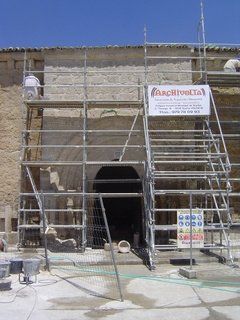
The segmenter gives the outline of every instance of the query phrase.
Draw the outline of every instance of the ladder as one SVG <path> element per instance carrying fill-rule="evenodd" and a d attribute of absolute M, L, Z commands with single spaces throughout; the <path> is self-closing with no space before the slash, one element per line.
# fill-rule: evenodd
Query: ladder
<path fill-rule="evenodd" d="M 144 129 L 147 160 L 145 178 L 148 189 L 147 210 L 148 214 L 147 233 L 146 240 L 148 244 L 150 259 L 153 268 L 156 250 L 163 250 L 178 249 L 177 242 L 177 210 L 190 208 L 190 195 L 193 200 L 193 208 L 200 208 L 204 215 L 204 250 L 227 250 L 227 260 L 232 261 L 230 246 L 229 232 L 232 221 L 229 205 L 229 194 L 231 190 L 229 175 L 231 168 L 215 104 L 211 92 L 211 116 L 187 117 L 170 117 L 148 116 L 147 87 L 145 87 L 144 104 Z M 212 131 L 210 124 L 210 118 L 216 119 L 218 134 Z"/>

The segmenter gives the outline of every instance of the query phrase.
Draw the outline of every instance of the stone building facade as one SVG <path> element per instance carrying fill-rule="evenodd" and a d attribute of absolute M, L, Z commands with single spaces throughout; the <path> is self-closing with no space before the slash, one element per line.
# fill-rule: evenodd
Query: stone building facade
<path fill-rule="evenodd" d="M 98 101 L 118 100 L 125 101 L 141 101 L 143 97 L 142 86 L 145 80 L 144 57 L 144 50 L 143 46 L 133 47 L 70 48 L 14 49 L 0 50 L 0 154 L 1 158 L 0 175 L 1 186 L 0 191 L 0 232 L 5 233 L 9 242 L 13 241 L 16 229 L 17 209 L 19 201 L 19 193 L 21 184 L 20 163 L 22 137 L 21 132 L 25 125 L 21 118 L 25 116 L 22 106 L 22 84 L 24 63 L 26 69 L 40 71 L 34 75 L 38 76 L 43 86 L 44 99 L 53 100 L 84 100 L 84 83 L 87 82 L 87 99 Z M 148 56 L 161 56 L 161 59 L 148 58 L 148 84 L 192 84 L 200 78 L 198 53 L 196 49 L 186 46 L 155 46 L 148 49 Z M 88 112 L 88 129 L 125 129 L 130 129 L 139 107 L 129 108 L 127 104 L 117 107 L 106 104 L 104 108 L 92 107 Z M 81 188 L 81 173 L 74 167 L 57 169 L 45 168 L 39 172 L 34 172 L 38 188 L 48 190 L 68 190 Z M 233 133 L 238 133 L 239 114 L 238 110 L 240 91 L 239 87 L 220 88 L 216 86 L 212 88 L 224 130 L 227 135 L 230 131 L 231 120 L 236 129 Z M 82 111 L 63 109 L 59 110 L 54 109 L 44 110 L 43 114 L 34 112 L 32 122 L 35 128 L 42 128 L 46 130 L 63 129 L 69 128 L 78 129 L 82 128 L 80 121 Z M 47 160 L 55 159 L 64 160 L 81 159 L 82 155 L 76 147 L 70 151 L 57 148 L 50 151 L 46 148 L 41 151 L 37 150 L 30 151 L 36 153 L 36 158 Z M 221 50 L 214 48 L 208 50 L 207 69 L 213 71 L 222 70 L 225 61 L 236 54 L 236 50 Z M 68 134 L 63 137 L 55 133 L 42 135 L 42 144 L 66 144 L 75 145 L 83 143 L 80 133 Z M 112 147 L 98 149 L 91 148 L 88 154 L 88 159 L 107 160 L 112 161 L 122 152 L 121 148 Z M 100 136 L 92 138 L 93 144 L 112 145 L 123 145 L 127 137 Z M 240 151 L 239 140 L 228 140 L 227 144 L 231 158 L 234 162 L 238 162 Z M 133 151 L 128 149 L 125 155 L 126 160 L 136 159 L 145 160 L 145 154 L 143 148 L 137 148 Z M 100 168 L 91 167 L 88 171 L 89 182 L 94 180 Z M 131 144 L 144 145 L 143 136 L 132 137 Z M 143 124 L 140 116 L 136 122 L 135 129 L 143 131 Z M 143 166 L 133 166 L 140 178 L 143 174 Z M 238 167 L 233 167 L 233 178 L 238 177 L 239 172 Z M 239 201 L 235 199 L 233 205 L 236 215 L 238 210 Z M 37 143 L 39 136 L 33 134 L 31 144 Z M 238 183 L 234 181 L 234 191 L 239 191 Z M 84 68 L 87 68 L 87 78 L 84 78 Z M 93 183 L 88 187 L 93 191 Z M 86 66 L 84 56 L 87 55 Z M 91 134 L 89 138 L 91 145 Z"/>

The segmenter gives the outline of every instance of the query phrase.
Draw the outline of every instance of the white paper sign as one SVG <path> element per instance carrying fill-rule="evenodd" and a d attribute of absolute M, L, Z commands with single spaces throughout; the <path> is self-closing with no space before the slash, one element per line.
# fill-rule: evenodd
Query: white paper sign
<path fill-rule="evenodd" d="M 203 248 L 204 246 L 204 226 L 203 211 L 199 209 L 193 209 L 192 212 L 192 219 L 190 219 L 190 209 L 181 209 L 183 210 L 178 210 L 177 215 L 177 242 L 178 248 L 190 248 L 190 242 L 191 238 L 190 229 L 190 221 L 192 221 L 192 248 Z"/>
<path fill-rule="evenodd" d="M 155 85 L 148 85 L 148 94 L 149 116 L 197 116 L 210 115 L 210 96 L 209 92 L 210 90 L 208 85 L 173 85 L 169 86 Z"/>

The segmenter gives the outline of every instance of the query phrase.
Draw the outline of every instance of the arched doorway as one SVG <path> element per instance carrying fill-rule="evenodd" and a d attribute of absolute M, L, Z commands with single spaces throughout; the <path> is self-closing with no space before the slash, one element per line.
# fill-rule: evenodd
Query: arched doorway
<path fill-rule="evenodd" d="M 142 241 L 143 237 L 142 198 L 138 197 L 104 197 L 103 200 L 111 236 L 113 241 L 127 240 L 133 247 L 135 238 L 135 245 L 137 244 L 136 239 L 139 238 L 139 245 Z M 95 178 L 93 189 L 98 193 L 134 193 L 142 191 L 142 185 L 139 176 L 134 168 L 130 166 L 121 167 L 119 166 L 111 166 L 107 167 L 102 167 L 98 172 Z"/>

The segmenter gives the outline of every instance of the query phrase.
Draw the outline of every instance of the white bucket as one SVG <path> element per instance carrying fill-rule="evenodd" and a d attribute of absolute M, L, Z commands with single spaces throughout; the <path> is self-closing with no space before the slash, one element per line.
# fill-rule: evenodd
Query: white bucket
<path fill-rule="evenodd" d="M 131 248 L 131 247 L 128 241 L 124 240 L 120 241 L 118 244 L 118 248 L 119 252 L 124 253 L 129 253 Z"/>

